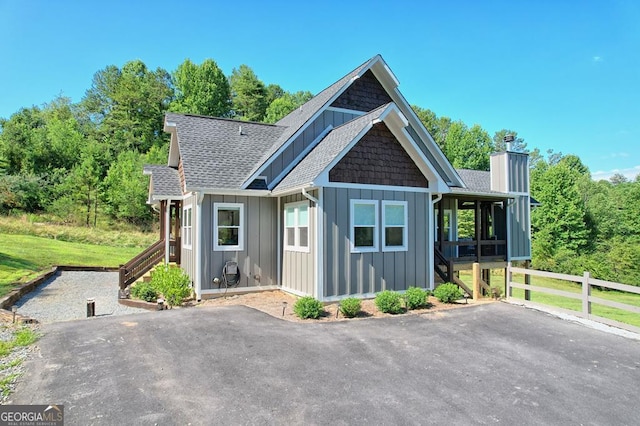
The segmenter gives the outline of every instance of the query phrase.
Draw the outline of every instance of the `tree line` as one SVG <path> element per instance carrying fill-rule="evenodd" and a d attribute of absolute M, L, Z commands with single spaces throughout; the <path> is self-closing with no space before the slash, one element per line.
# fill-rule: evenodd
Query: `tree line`
<path fill-rule="evenodd" d="M 111 65 L 95 73 L 91 86 L 77 104 L 61 96 L 44 105 L 22 108 L 7 119 L 0 117 L 0 213 L 43 212 L 62 222 L 95 226 L 98 219 L 125 221 L 148 227 L 155 217 L 146 202 L 149 179 L 141 174 L 143 164 L 166 164 L 169 137 L 163 131 L 163 116 L 168 111 L 273 123 L 313 97 L 308 91 L 288 92 L 278 85 L 263 83 L 249 66 L 241 65 L 226 76 L 212 58 L 197 64 L 187 59 L 170 73 L 161 68 L 150 70 L 141 60 L 131 61 L 120 67 Z M 530 154 L 531 194 L 541 204 L 532 211 L 533 263 L 534 268 L 581 275 L 585 269 L 602 279 L 640 285 L 640 176 L 631 182 L 619 175 L 608 181 L 593 182 L 588 169 L 577 156 L 528 149 L 526 141 L 513 130 L 501 129 L 491 135 L 477 123 L 471 126 L 414 105 L 415 112 L 454 167 L 489 171 L 489 153 L 505 150 L 504 135 L 514 135 L 513 150 Z"/>

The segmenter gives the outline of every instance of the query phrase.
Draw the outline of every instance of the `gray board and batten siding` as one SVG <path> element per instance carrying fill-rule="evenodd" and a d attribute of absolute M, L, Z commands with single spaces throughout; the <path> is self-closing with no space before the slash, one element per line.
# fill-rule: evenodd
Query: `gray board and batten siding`
<path fill-rule="evenodd" d="M 281 232 L 282 250 L 282 287 L 285 291 L 289 290 L 295 294 L 314 295 L 315 291 L 314 285 L 315 281 L 314 272 L 314 264 L 316 256 L 316 206 L 301 194 L 295 194 L 281 198 L 281 218 L 282 228 Z M 302 202 L 308 204 L 308 244 L 309 250 L 308 252 L 288 250 L 284 245 L 285 238 L 284 233 L 285 227 L 285 206 L 289 203 L 297 203 Z M 318 197 L 317 191 L 310 191 L 309 194 L 315 197 Z"/>
<path fill-rule="evenodd" d="M 269 184 L 304 151 L 308 149 L 311 143 L 313 143 L 329 126 L 336 127 L 360 116 L 360 114 L 331 110 L 325 110 L 286 148 L 278 155 L 270 163 L 261 174 L 266 177 L 267 184 Z"/>
<path fill-rule="evenodd" d="M 328 187 L 323 190 L 324 236 L 325 245 L 323 272 L 325 298 L 340 296 L 370 294 L 382 291 L 386 289 L 399 291 L 406 290 L 409 286 L 429 287 L 430 270 L 434 260 L 430 257 L 429 245 L 433 237 L 429 224 L 432 211 L 430 207 L 431 197 L 429 192 L 414 192 L 340 188 Z M 407 201 L 408 217 L 408 251 L 383 252 L 381 246 L 378 252 L 351 253 L 349 213 L 351 200 L 374 200 Z M 383 232 L 380 220 L 377 232 Z"/>
<path fill-rule="evenodd" d="M 491 190 L 509 193 L 515 197 L 513 201 L 509 202 L 507 210 L 508 244 L 509 260 L 525 260 L 531 258 L 531 233 L 529 183 L 529 163 L 527 154 L 512 152 L 493 153 L 490 159 L 491 163 Z"/>
<path fill-rule="evenodd" d="M 220 288 L 212 282 L 214 278 L 222 278 L 223 267 L 227 261 L 236 261 L 240 270 L 240 281 L 237 287 L 275 286 L 277 282 L 277 198 L 222 195 L 205 195 L 202 204 L 202 215 L 204 219 L 202 225 L 201 252 L 203 257 L 202 262 L 203 275 L 202 280 L 202 290 L 215 290 Z M 214 223 L 214 203 L 239 203 L 244 205 L 243 212 L 244 216 L 243 249 L 239 251 L 214 251 L 215 228 Z"/>

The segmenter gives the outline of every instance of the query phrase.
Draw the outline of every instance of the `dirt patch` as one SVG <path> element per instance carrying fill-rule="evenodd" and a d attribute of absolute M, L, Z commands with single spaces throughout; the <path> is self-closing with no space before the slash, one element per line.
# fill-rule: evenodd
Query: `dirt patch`
<path fill-rule="evenodd" d="M 192 303 L 196 306 L 221 306 L 242 305 L 259 310 L 274 317 L 296 322 L 311 322 L 316 321 L 323 322 L 353 320 L 344 317 L 341 313 L 337 315 L 338 307 L 338 302 L 326 303 L 324 308 L 326 313 L 317 320 L 302 320 L 293 313 L 293 306 L 298 298 L 292 295 L 279 290 L 225 296 L 204 300 L 198 303 Z M 493 302 L 489 298 L 474 302 L 470 300 L 466 304 L 464 300 L 458 303 L 448 304 L 441 303 L 434 297 L 430 295 L 429 300 L 430 307 L 409 311 L 404 315 L 440 314 L 444 311 Z M 395 315 L 383 313 L 377 310 L 373 299 L 364 299 L 362 303 L 362 312 L 355 319 L 378 317 L 387 317 Z"/>

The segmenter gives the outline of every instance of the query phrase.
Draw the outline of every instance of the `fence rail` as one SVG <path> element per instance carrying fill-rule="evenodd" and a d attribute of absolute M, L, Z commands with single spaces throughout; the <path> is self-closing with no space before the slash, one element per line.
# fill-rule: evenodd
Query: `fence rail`
<path fill-rule="evenodd" d="M 597 297 L 591 295 L 592 287 L 606 288 L 640 295 L 640 287 L 601 280 L 590 277 L 590 273 L 586 272 L 581 276 L 564 274 L 514 267 L 509 263 L 507 269 L 507 293 L 508 299 L 521 301 L 521 299 L 513 299 L 513 288 L 523 289 L 525 293 L 525 305 L 537 306 L 542 304 L 530 302 L 530 292 L 534 291 L 574 299 L 581 300 L 582 306 L 581 311 L 576 311 L 553 306 L 553 308 L 574 315 L 628 330 L 633 332 L 640 333 L 640 327 L 635 326 L 592 314 L 592 303 L 640 314 L 640 307 Z M 528 284 L 530 276 L 535 276 L 573 282 L 581 285 L 581 292 L 577 293 Z M 525 284 L 513 282 L 513 273 L 523 274 L 525 278 Z"/>

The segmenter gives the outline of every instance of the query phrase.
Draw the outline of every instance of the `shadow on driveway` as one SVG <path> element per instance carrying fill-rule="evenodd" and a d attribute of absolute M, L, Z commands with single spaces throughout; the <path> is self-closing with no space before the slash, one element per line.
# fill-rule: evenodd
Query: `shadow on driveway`
<path fill-rule="evenodd" d="M 429 424 L 633 424 L 637 422 L 637 396 L 640 392 L 640 343 L 558 319 L 547 314 L 510 305 L 497 303 L 439 313 L 319 324 L 285 322 L 245 307 L 194 308 L 46 325 L 40 342 L 42 358 L 32 360 L 12 399 L 14 404 L 64 404 L 67 424 Z"/>

